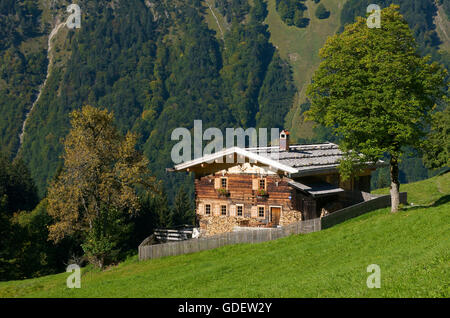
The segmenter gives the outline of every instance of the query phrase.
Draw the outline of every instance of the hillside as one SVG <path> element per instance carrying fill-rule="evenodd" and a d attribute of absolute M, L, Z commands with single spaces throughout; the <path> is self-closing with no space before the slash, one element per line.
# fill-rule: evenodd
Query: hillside
<path fill-rule="evenodd" d="M 140 262 L 134 257 L 119 265 L 100 272 L 87 267 L 82 270 L 82 289 L 70 290 L 65 287 L 66 273 L 27 280 L 0 283 L 0 297 L 450 297 L 450 238 L 448 234 L 450 230 L 450 172 L 421 182 L 401 186 L 403 191 L 408 190 L 409 201 L 422 206 L 410 207 L 394 215 L 390 214 L 388 209 L 381 209 L 348 221 L 326 230 L 305 235 L 294 236 L 260 244 L 241 244 L 193 254 Z M 381 269 L 381 289 L 367 289 L 366 284 L 367 274 L 366 269 L 369 264 L 378 264 Z"/>
<path fill-rule="evenodd" d="M 159 178 L 164 179 L 168 188 L 183 183 L 189 188 L 189 180 L 167 176 L 163 170 L 170 163 L 167 159 L 171 144 L 167 132 L 179 126 L 191 128 L 193 120 L 201 118 L 205 125 L 222 128 L 235 126 L 280 127 L 291 129 L 293 139 L 323 141 L 332 137 L 314 132 L 312 123 L 303 121 L 302 113 L 305 108 L 305 88 L 319 62 L 318 51 L 328 37 L 354 18 L 355 13 L 364 14 L 364 4 L 343 0 L 321 0 L 331 13 L 327 19 L 317 19 L 314 13 L 318 4 L 311 0 L 305 1 L 304 16 L 310 19 L 306 27 L 287 26 L 276 9 L 276 0 L 260 1 L 210 0 L 188 5 L 175 2 L 134 1 L 129 4 L 118 5 L 119 1 L 78 1 L 83 10 L 83 29 L 69 32 L 66 28 L 57 28 L 68 17 L 64 10 L 69 2 L 41 0 L 32 6 L 29 1 L 21 0 L 17 9 L 10 0 L 0 0 L 0 24 L 19 16 L 20 35 L 6 28 L 4 45 L 0 45 L 0 57 L 7 66 L 0 78 L 0 109 L 3 115 L 0 121 L 0 149 L 14 157 L 18 151 L 30 168 L 42 197 L 60 162 L 61 145 L 59 141 L 67 132 L 69 111 L 88 103 L 97 106 L 105 106 L 116 112 L 120 129 L 124 131 L 132 129 L 143 136 L 140 145 L 152 162 L 151 167 Z M 427 177 L 427 172 L 416 162 L 404 167 L 403 181 Z M 267 31 L 263 26 L 251 27 L 252 10 L 258 3 L 267 5 L 267 13 L 258 16 L 256 24 L 267 24 Z M 437 30 L 443 42 L 440 48 L 446 50 L 445 29 L 447 25 L 436 17 Z M 421 6 L 405 17 L 414 22 L 417 13 L 433 14 L 428 6 Z M 434 26 L 419 24 L 418 41 L 429 42 L 422 34 Z M 224 10 L 223 5 L 241 3 L 241 7 Z M 228 12 L 236 21 L 232 23 L 221 13 Z M 180 117 L 167 119 L 178 108 Z M 203 33 L 202 41 L 188 35 Z M 17 81 L 22 81 L 20 89 L 12 89 Z M 215 40 L 206 29 L 215 31 Z M 405 12 L 409 0 L 404 0 L 404 4 Z M 127 41 L 125 34 L 134 34 Z M 54 35 L 52 41 L 47 41 L 50 34 Z M 387 5 L 392 1 L 384 1 L 382 5 Z M 201 77 L 197 69 L 203 69 Z M 47 42 L 54 45 L 47 48 Z M 290 78 L 288 68 L 293 72 Z"/>
<path fill-rule="evenodd" d="M 194 119 L 202 119 L 205 127 L 277 127 L 290 129 L 294 142 L 325 141 L 333 138 L 327 131 L 314 129 L 311 122 L 304 123 L 302 112 L 307 108 L 305 88 L 319 62 L 318 52 L 327 38 L 359 15 L 364 15 L 369 0 L 320 0 L 330 12 L 329 18 L 318 19 L 314 13 L 319 4 L 312 0 L 299 1 L 306 7 L 302 14 L 309 22 L 304 28 L 286 24 L 277 8 L 277 0 L 219 0 L 191 1 L 113 0 L 77 1 L 82 9 L 82 28 L 78 30 L 57 27 L 67 20 L 67 1 L 0 0 L 0 60 L 2 64 L 0 75 L 0 150 L 12 158 L 19 154 L 26 162 L 38 187 L 40 196 L 44 196 L 48 184 L 60 165 L 61 140 L 68 132 L 68 113 L 86 104 L 105 107 L 114 111 L 121 131 L 133 130 L 141 135 L 140 146 L 150 160 L 152 169 L 169 190 L 183 185 L 192 192 L 190 177 L 166 175 L 165 170 L 170 164 L 170 132 L 177 127 L 192 128 Z M 432 0 L 414 0 L 399 0 L 401 10 L 414 32 L 422 53 L 432 54 L 434 60 L 448 61 L 448 26 L 443 5 L 439 6 L 438 16 Z M 430 176 L 416 156 L 403 162 L 401 178 L 403 182 L 421 179 Z M 394 0 L 382 0 L 380 6 L 388 6 Z"/>
<path fill-rule="evenodd" d="M 298 28 L 294 26 L 287 26 L 281 19 L 275 8 L 275 4 L 276 0 L 270 0 L 268 3 L 269 14 L 265 22 L 269 25 L 269 30 L 271 33 L 271 40 L 280 52 L 280 55 L 288 61 L 292 67 L 295 83 L 298 90 L 295 103 L 286 117 L 285 125 L 292 133 L 295 139 L 308 139 L 314 137 L 313 126 L 313 122 L 305 122 L 301 113 L 300 105 L 306 102 L 306 87 L 319 64 L 320 60 L 318 53 L 328 37 L 334 34 L 339 28 L 341 24 L 340 17 L 342 8 L 346 0 L 323 0 L 321 1 L 331 13 L 329 18 L 325 19 L 318 19 L 314 14 L 318 4 L 311 0 L 305 3 L 308 9 L 306 12 L 310 22 L 306 28 Z"/>

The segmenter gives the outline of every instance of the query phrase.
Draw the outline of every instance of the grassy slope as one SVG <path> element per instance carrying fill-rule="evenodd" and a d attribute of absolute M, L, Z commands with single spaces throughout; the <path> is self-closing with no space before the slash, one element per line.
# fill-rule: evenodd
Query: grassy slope
<path fill-rule="evenodd" d="M 450 203 L 444 203 L 450 193 L 450 173 L 410 185 L 403 186 L 403 190 L 408 190 L 411 200 L 430 206 L 410 208 L 392 216 L 387 209 L 378 210 L 323 231 L 304 235 L 299 235 L 260 244 L 241 244 L 193 254 L 139 262 L 134 257 L 114 268 L 101 272 L 87 268 L 83 269 L 82 289 L 72 290 L 65 287 L 65 281 L 69 274 L 65 273 L 35 279 L 0 283 L 0 296 L 5 297 L 450 297 Z M 366 269 L 369 264 L 378 264 L 381 268 L 381 289 L 367 289 L 366 284 L 367 275 Z"/>
<path fill-rule="evenodd" d="M 223 36 L 222 32 L 226 33 L 229 27 L 226 22 L 224 18 L 218 11 L 215 7 L 215 0 L 205 0 L 203 2 L 206 9 L 206 13 L 205 17 L 206 21 L 208 24 L 209 28 L 215 31 L 216 33 L 217 38 L 222 39 L 223 39 Z M 211 11 L 212 9 L 214 12 L 214 16 Z"/>
<path fill-rule="evenodd" d="M 408 192 L 408 203 L 415 205 L 427 205 L 435 203 L 438 199 L 444 200 L 444 197 L 447 196 L 447 200 L 450 193 L 450 171 L 448 173 L 425 180 L 408 184 L 400 185 L 400 192 Z M 374 193 L 381 194 L 389 194 L 389 188 L 385 188 L 383 189 L 378 189 L 372 192 Z"/>
<path fill-rule="evenodd" d="M 308 9 L 304 14 L 305 17 L 310 18 L 310 24 L 305 28 L 298 28 L 294 26 L 287 26 L 281 19 L 276 10 L 275 0 L 268 0 L 268 8 L 269 12 L 266 22 L 269 26 L 269 30 L 271 33 L 271 41 L 278 49 L 282 57 L 290 62 L 293 72 L 294 80 L 297 86 L 299 93 L 290 112 L 286 118 L 286 127 L 290 130 L 295 141 L 296 137 L 308 138 L 313 136 L 312 131 L 313 124 L 310 122 L 305 123 L 300 113 L 299 105 L 306 101 L 305 89 L 320 61 L 318 54 L 319 50 L 324 44 L 328 36 L 333 35 L 338 29 L 340 25 L 340 16 L 342 8 L 347 0 L 320 0 L 331 13 L 329 18 L 321 20 L 315 17 L 315 10 L 318 5 L 311 0 L 306 1 L 306 5 Z"/>

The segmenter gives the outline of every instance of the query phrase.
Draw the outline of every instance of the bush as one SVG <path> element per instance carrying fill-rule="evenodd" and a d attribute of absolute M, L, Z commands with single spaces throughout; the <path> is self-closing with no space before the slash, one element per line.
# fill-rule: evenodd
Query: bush
<path fill-rule="evenodd" d="M 318 19 L 325 19 L 329 17 L 330 15 L 330 11 L 328 11 L 322 3 L 320 3 L 317 8 L 315 14 Z"/>
<path fill-rule="evenodd" d="M 296 21 L 297 23 L 295 25 L 300 28 L 303 28 L 308 26 L 310 19 L 306 18 L 302 18 L 298 21 Z"/>
<path fill-rule="evenodd" d="M 100 210 L 100 215 L 92 221 L 92 228 L 87 234 L 85 241 L 81 245 L 89 262 L 95 266 L 101 269 L 106 265 L 119 261 L 124 257 L 120 253 L 123 249 L 123 247 L 132 230 L 132 226 L 126 219 L 124 212 L 120 211 L 117 209 L 108 209 L 104 207 Z"/>

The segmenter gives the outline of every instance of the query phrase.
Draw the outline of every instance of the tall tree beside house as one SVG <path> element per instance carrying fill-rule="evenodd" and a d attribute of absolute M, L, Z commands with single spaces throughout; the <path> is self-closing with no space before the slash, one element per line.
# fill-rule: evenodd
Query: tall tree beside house
<path fill-rule="evenodd" d="M 85 106 L 80 110 L 71 112 L 71 124 L 72 128 L 64 142 L 63 167 L 59 175 L 51 184 L 48 191 L 48 213 L 54 220 L 54 224 L 49 227 L 49 238 L 57 243 L 66 236 L 81 235 L 83 242 L 83 248 L 92 263 L 100 267 L 104 265 L 110 253 L 119 248 L 125 233 L 119 232 L 129 230 L 124 224 L 125 220 L 140 209 L 140 202 L 135 190 L 137 186 L 153 187 L 155 180 L 151 175 L 147 167 L 148 161 L 135 147 L 137 137 L 133 134 L 129 133 L 125 136 L 120 135 L 113 123 L 114 119 L 112 112 L 95 108 L 91 106 Z"/>
<path fill-rule="evenodd" d="M 334 132 L 341 139 L 340 148 L 346 154 L 340 165 L 340 170 L 344 178 L 350 176 L 352 172 L 368 162 L 373 162 L 382 158 L 385 153 L 389 156 L 391 186 L 392 212 L 397 212 L 399 205 L 399 163 L 405 152 L 405 147 L 419 148 L 425 133 L 426 125 L 436 101 L 443 97 L 443 90 L 446 86 L 445 78 L 447 72 L 438 63 L 429 63 L 429 57 L 422 58 L 417 52 L 417 48 L 413 35 L 406 22 L 398 11 L 396 4 L 382 10 L 381 17 L 381 28 L 367 28 L 366 18 L 358 18 L 355 23 L 347 26 L 343 33 L 330 37 L 319 53 L 322 61 L 309 86 L 307 92 L 312 104 L 308 113 L 308 117 L 327 127 L 332 127 Z"/>

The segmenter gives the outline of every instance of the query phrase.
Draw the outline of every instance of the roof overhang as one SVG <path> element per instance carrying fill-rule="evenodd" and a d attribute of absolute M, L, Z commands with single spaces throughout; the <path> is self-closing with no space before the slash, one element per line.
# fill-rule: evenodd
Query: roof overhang
<path fill-rule="evenodd" d="M 212 164 L 223 163 L 230 166 L 244 163 L 246 158 L 251 163 L 269 167 L 270 170 L 283 172 L 288 178 L 294 178 L 331 173 L 339 173 L 338 164 L 325 165 L 313 167 L 301 168 L 297 168 L 289 166 L 269 157 L 260 155 L 253 151 L 258 148 L 248 148 L 249 150 L 238 147 L 231 147 L 205 156 L 176 165 L 172 168 L 165 169 L 169 172 L 185 171 L 190 172 L 199 167 L 203 168 L 205 164 Z M 365 169 L 374 169 L 389 165 L 380 159 L 377 163 L 368 163 L 365 165 Z M 267 147 L 261 150 L 269 150 L 275 147 Z M 231 157 L 233 156 L 232 160 L 226 159 Z"/>
<path fill-rule="evenodd" d="M 296 178 L 310 176 L 325 174 L 332 173 L 339 173 L 339 166 L 340 165 L 337 164 L 333 165 L 326 165 L 314 167 L 309 167 L 306 169 L 298 169 L 298 172 L 290 175 L 291 178 Z M 360 164 L 359 166 L 364 169 L 370 169 L 374 170 L 378 168 L 383 167 L 389 166 L 389 163 L 385 162 L 386 161 L 379 160 L 377 163 L 369 162 L 365 164 Z"/>
<path fill-rule="evenodd" d="M 229 164 L 237 164 L 244 163 L 239 160 L 235 160 L 234 156 L 244 158 L 246 158 L 252 163 L 256 164 L 260 164 L 271 167 L 272 169 L 282 171 L 289 175 L 293 174 L 298 173 L 298 169 L 282 164 L 276 160 L 263 156 L 257 154 L 238 147 L 234 147 L 222 150 L 213 154 L 206 155 L 202 157 L 186 162 L 176 165 L 168 171 L 189 171 L 190 169 L 203 164 L 213 164 L 219 161 Z M 233 156 L 232 162 L 226 158 L 230 156 Z"/>
<path fill-rule="evenodd" d="M 330 184 L 325 182 L 320 182 L 308 183 L 291 180 L 290 181 L 289 179 L 288 184 L 297 189 L 310 194 L 314 197 L 319 197 L 333 195 L 344 192 L 345 190 L 336 186 Z"/>

